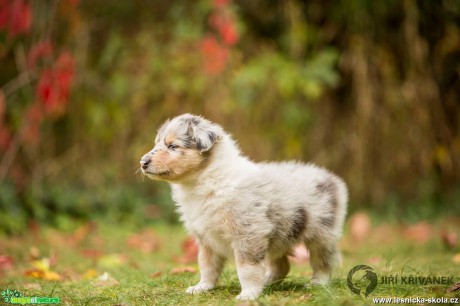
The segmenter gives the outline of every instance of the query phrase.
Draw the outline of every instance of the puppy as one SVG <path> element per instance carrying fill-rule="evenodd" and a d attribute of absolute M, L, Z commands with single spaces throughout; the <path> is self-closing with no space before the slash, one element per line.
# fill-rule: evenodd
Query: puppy
<path fill-rule="evenodd" d="M 240 300 L 256 299 L 267 284 L 283 279 L 289 271 L 288 256 L 295 244 L 304 243 L 310 251 L 310 259 L 313 272 L 312 284 L 326 284 L 330 279 L 331 271 L 338 259 L 337 243 L 340 237 L 346 212 L 348 193 L 346 185 L 340 178 L 324 169 L 313 165 L 296 162 L 270 163 L 255 163 L 243 156 L 234 140 L 222 127 L 199 116 L 184 114 L 167 121 L 158 130 L 153 149 L 140 159 L 142 173 L 152 179 L 167 181 L 171 184 L 173 198 L 185 227 L 196 239 L 199 245 L 199 262 L 201 278 L 198 284 L 187 289 L 187 293 L 193 294 L 211 290 L 215 287 L 226 259 L 234 257 L 242 290 L 236 298 Z"/>

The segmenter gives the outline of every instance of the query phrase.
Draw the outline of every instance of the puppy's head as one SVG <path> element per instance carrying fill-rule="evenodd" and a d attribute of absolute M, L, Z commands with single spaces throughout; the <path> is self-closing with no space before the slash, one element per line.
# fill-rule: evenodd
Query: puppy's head
<path fill-rule="evenodd" d="M 212 148 L 218 139 L 223 135 L 223 131 L 221 127 L 201 117 L 190 114 L 184 114 L 167 121 L 160 128 L 156 136 L 154 148 L 143 156 L 140 161 L 142 173 L 150 178 L 158 180 L 175 181 L 181 180 L 191 174 L 195 173 L 204 166 Z"/>

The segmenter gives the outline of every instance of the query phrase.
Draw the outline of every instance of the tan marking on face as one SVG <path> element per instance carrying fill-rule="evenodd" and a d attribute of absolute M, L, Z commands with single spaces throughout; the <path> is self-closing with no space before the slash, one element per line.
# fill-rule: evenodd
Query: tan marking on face
<path fill-rule="evenodd" d="M 182 178 L 187 175 L 192 173 L 198 170 L 204 160 L 203 156 L 199 154 L 199 152 L 195 149 L 179 148 L 173 151 L 165 150 L 160 150 L 152 156 L 152 165 L 156 172 L 164 172 L 168 173 L 159 177 L 165 180 L 177 180 Z"/>
<path fill-rule="evenodd" d="M 177 138 L 176 134 L 172 133 L 170 134 L 168 134 L 165 138 L 165 144 L 168 145 L 169 145 L 174 142 Z"/>

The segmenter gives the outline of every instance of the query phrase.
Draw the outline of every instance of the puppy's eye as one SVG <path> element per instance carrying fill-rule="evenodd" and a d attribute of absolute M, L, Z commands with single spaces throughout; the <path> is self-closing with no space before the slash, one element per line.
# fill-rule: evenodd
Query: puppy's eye
<path fill-rule="evenodd" d="M 169 144 L 168 146 L 168 150 L 169 149 L 173 150 L 178 148 L 178 145 L 174 144 Z"/>

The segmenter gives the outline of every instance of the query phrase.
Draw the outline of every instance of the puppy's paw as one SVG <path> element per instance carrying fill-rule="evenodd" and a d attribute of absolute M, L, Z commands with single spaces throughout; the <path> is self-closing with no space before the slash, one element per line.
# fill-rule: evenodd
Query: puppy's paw
<path fill-rule="evenodd" d="M 329 282 L 330 277 L 329 274 L 317 273 L 318 274 L 314 275 L 310 283 L 311 285 L 316 286 L 321 285 L 323 286 L 328 284 Z"/>
<path fill-rule="evenodd" d="M 249 300 L 253 300 L 257 299 L 260 293 L 261 292 L 253 291 L 245 290 L 247 291 L 243 291 L 237 296 L 236 297 L 237 300 L 245 301 Z"/>
<path fill-rule="evenodd" d="M 201 282 L 197 284 L 198 285 L 188 287 L 186 291 L 186 293 L 191 294 L 198 294 L 202 292 L 208 291 L 214 289 L 215 286 L 208 284 L 210 283 L 202 282 Z"/>

